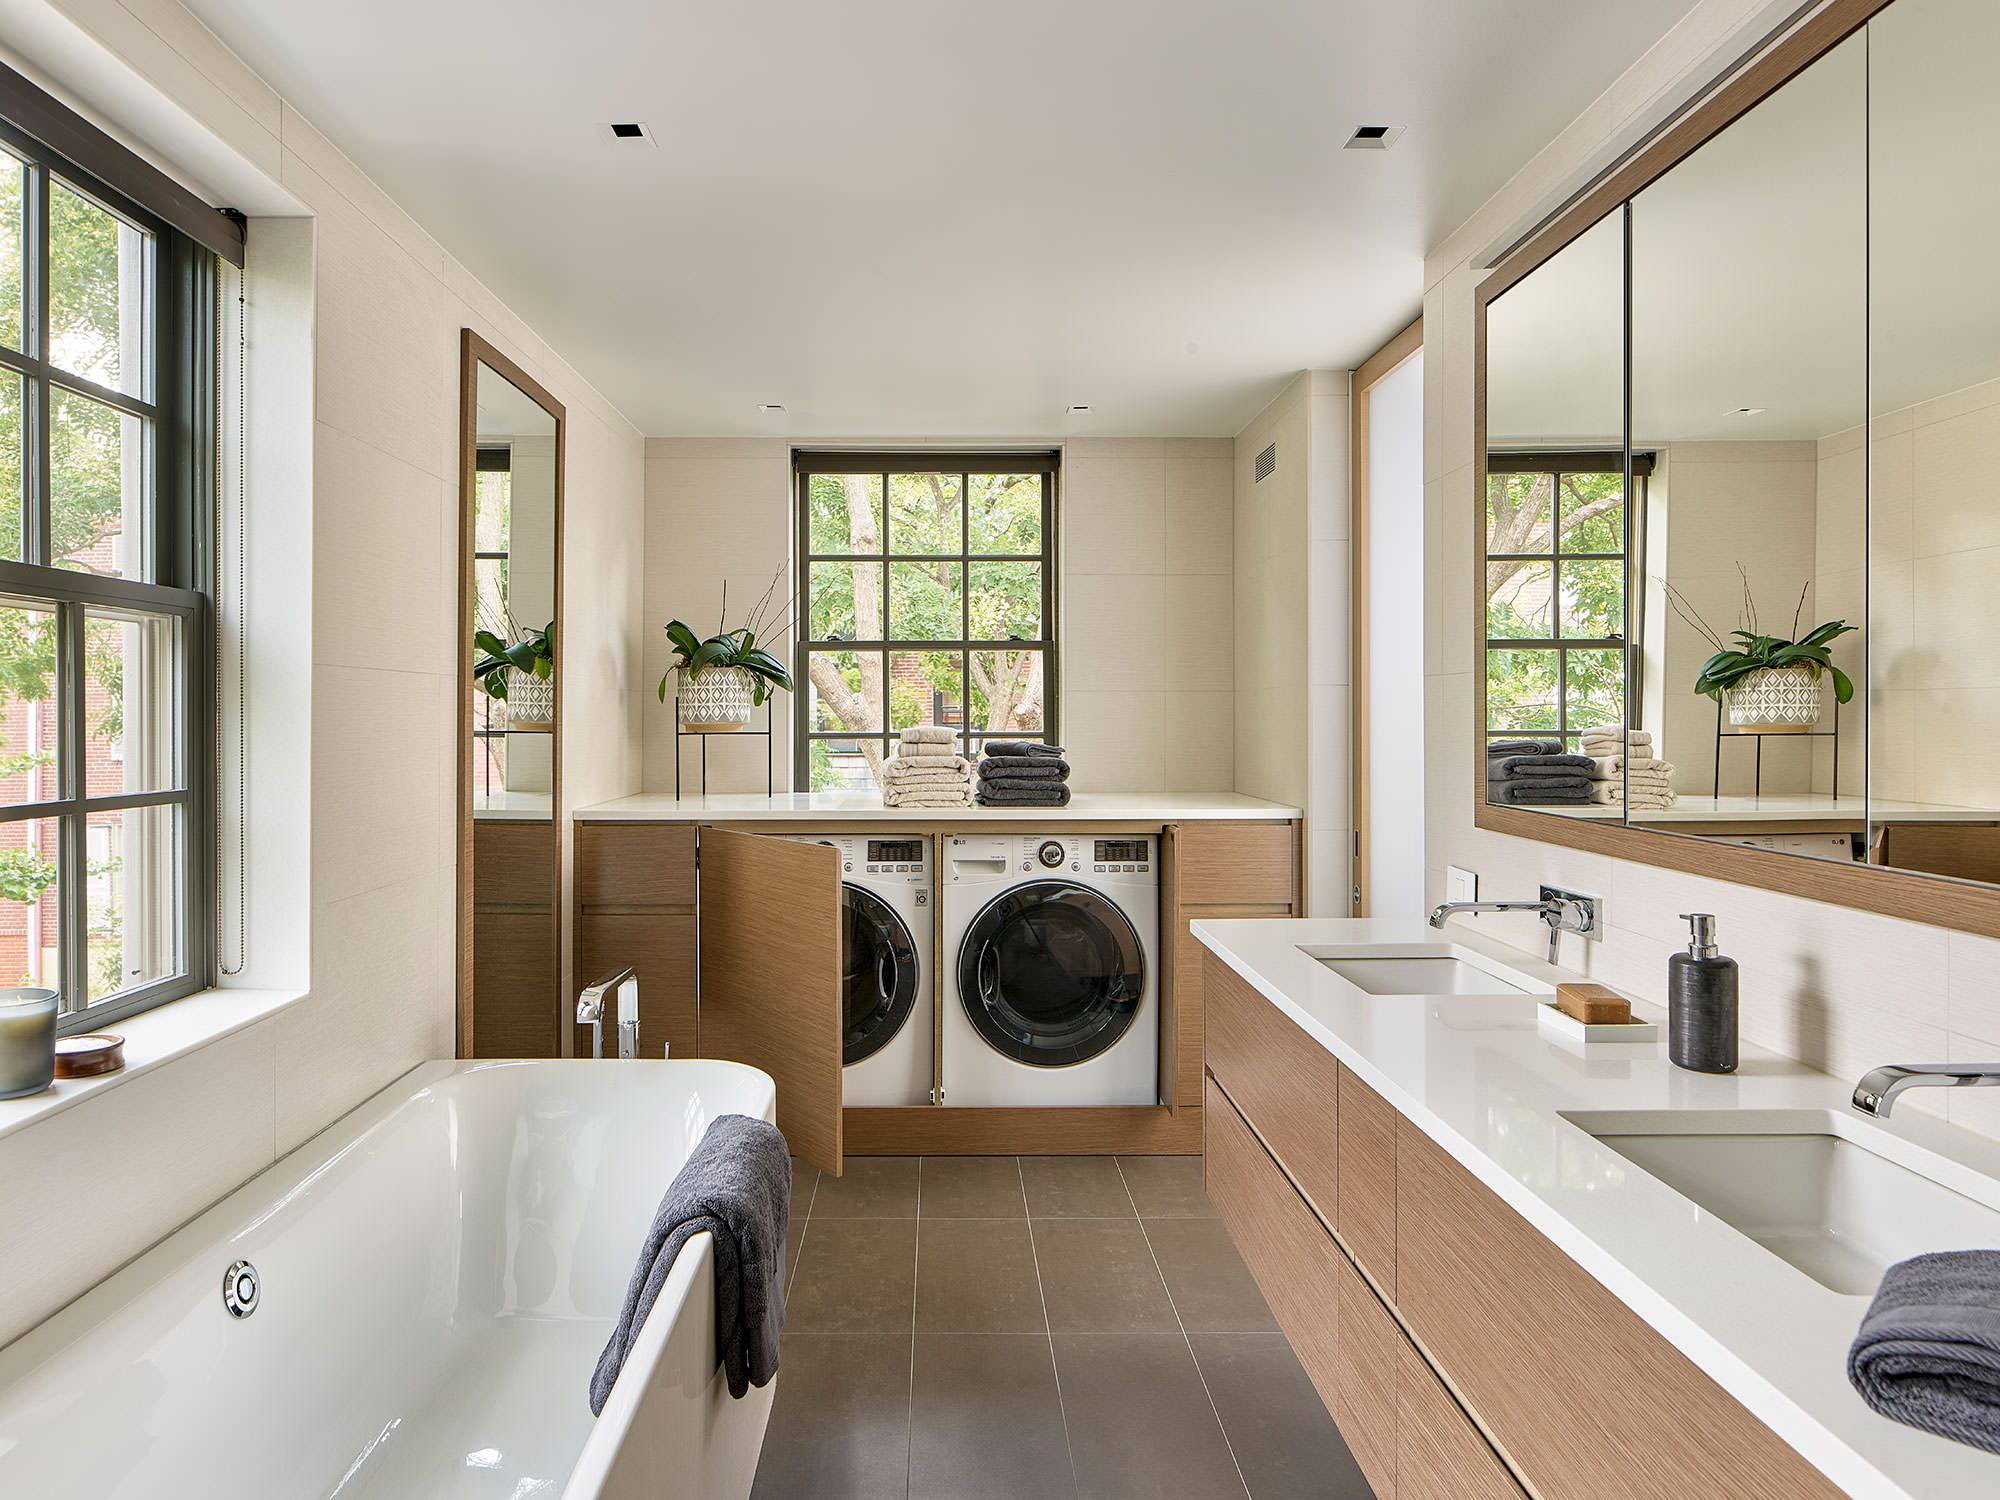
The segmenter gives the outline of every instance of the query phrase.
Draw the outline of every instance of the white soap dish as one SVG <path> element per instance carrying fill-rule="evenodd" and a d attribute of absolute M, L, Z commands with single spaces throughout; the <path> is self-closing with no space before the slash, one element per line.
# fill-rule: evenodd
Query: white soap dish
<path fill-rule="evenodd" d="M 1544 1031 L 1569 1041 L 1591 1044 L 1608 1043 L 1645 1043 L 1658 1041 L 1659 1028 L 1656 1023 L 1636 1018 L 1629 1022 L 1610 1024 L 1586 1024 L 1563 1012 L 1553 1003 L 1538 1004 L 1538 1026 Z"/>

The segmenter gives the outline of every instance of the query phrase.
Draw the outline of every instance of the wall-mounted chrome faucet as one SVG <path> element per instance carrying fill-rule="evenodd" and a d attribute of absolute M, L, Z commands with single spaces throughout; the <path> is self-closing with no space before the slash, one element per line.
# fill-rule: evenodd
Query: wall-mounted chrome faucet
<path fill-rule="evenodd" d="M 587 986 L 579 994 L 576 1016 L 578 1023 L 590 1025 L 592 1032 L 592 1058 L 602 1059 L 602 1025 L 605 1002 L 608 996 L 616 995 L 616 1056 L 622 1060 L 638 1057 L 638 989 L 635 969 L 629 966 Z"/>
<path fill-rule="evenodd" d="M 1428 918 L 1432 928 L 1441 928 L 1450 916 L 1459 913 L 1522 911 L 1537 913 L 1549 929 L 1547 960 L 1552 964 L 1557 962 L 1559 935 L 1566 930 L 1590 937 L 1598 932 L 1598 899 L 1543 885 L 1537 900 L 1467 901 L 1447 902 L 1435 907 Z"/>
<path fill-rule="evenodd" d="M 1946 1064 L 1887 1065 L 1869 1071 L 1855 1087 L 1851 1101 L 1854 1109 L 1876 1118 L 1888 1118 L 1898 1095 L 1910 1088 L 1924 1086 L 1955 1087 L 2000 1086 L 2000 1063 L 1967 1064 Z"/>

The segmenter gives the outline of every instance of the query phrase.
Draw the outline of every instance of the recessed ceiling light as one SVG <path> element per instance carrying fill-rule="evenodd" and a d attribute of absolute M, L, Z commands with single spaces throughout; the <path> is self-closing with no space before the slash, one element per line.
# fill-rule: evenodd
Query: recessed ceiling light
<path fill-rule="evenodd" d="M 1093 409 L 1089 404 L 1072 404 L 1067 409 L 1067 414 L 1074 416 L 1089 415 Z"/>
<path fill-rule="evenodd" d="M 774 403 L 762 403 L 758 408 L 761 413 L 767 415 L 783 414 L 786 410 L 784 404 Z"/>
<path fill-rule="evenodd" d="M 656 144 L 650 128 L 642 122 L 628 122 L 612 122 L 604 127 L 609 139 L 615 144 Z"/>
<path fill-rule="evenodd" d="M 1366 124 L 1357 127 L 1347 141 L 1344 149 L 1355 150 L 1386 150 L 1393 146 L 1404 132 L 1406 127 L 1374 124 Z"/>
<path fill-rule="evenodd" d="M 1726 414 L 1732 417 L 1749 417 L 1766 413 L 1767 408 L 1745 406 L 1736 409 Z"/>

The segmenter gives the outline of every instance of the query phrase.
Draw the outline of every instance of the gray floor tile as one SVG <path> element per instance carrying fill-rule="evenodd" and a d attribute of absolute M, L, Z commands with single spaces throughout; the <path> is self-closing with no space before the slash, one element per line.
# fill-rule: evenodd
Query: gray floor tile
<path fill-rule="evenodd" d="M 792 1170 L 790 1203 L 792 1216 L 797 1219 L 807 1216 L 820 1173 L 819 1168 L 792 1156 L 790 1160 Z"/>
<path fill-rule="evenodd" d="M 788 1298 L 787 1330 L 799 1333 L 910 1333 L 915 1301 L 916 1220 L 912 1219 L 824 1219 L 815 1215 L 808 1225 Z"/>
<path fill-rule="evenodd" d="M 1372 1491 L 1318 1395 L 1282 1334 L 1272 1333 L 1191 1334 L 1195 1356 L 1253 1500 L 1374 1500 Z"/>
<path fill-rule="evenodd" d="M 1184 1336 L 1175 1334 L 1057 1334 L 1053 1342 L 1080 1500 L 1243 1500 L 1244 1486 Z"/>
<path fill-rule="evenodd" d="M 790 1219 L 787 1230 L 785 1248 L 785 1285 L 788 1296 L 796 1274 L 808 1222 L 804 1215 L 795 1215 Z"/>
<path fill-rule="evenodd" d="M 917 1328 L 919 1332 L 989 1334 L 1046 1333 L 1047 1327 L 1027 1220 L 927 1219 L 920 1220 L 917 1257 Z"/>
<path fill-rule="evenodd" d="M 1198 1156 L 1117 1157 L 1125 1183 L 1140 1217 L 1212 1217 L 1215 1211 L 1203 1188 L 1202 1158 Z"/>
<path fill-rule="evenodd" d="M 911 1335 L 786 1334 L 778 1388 L 753 1490 L 753 1500 L 890 1500 L 907 1495 Z"/>
<path fill-rule="evenodd" d="M 815 1218 L 914 1218 L 917 1212 L 919 1161 L 914 1157 L 847 1157 L 841 1177 L 821 1173 L 814 1196 L 811 1210 Z"/>
<path fill-rule="evenodd" d="M 921 1169 L 920 1213 L 923 1217 L 996 1219 L 1026 1217 L 1020 1169 L 1015 1157 L 923 1157 Z"/>
<path fill-rule="evenodd" d="M 1142 1228 L 1136 1219 L 1045 1219 L 1032 1222 L 1038 1270 L 1051 1330 L 1108 1332 L 1179 1331 L 1179 1323 Z"/>
<path fill-rule="evenodd" d="M 915 1382 L 909 1460 L 910 1500 L 1063 1500 L 1076 1494 L 1049 1340 L 1044 1336 L 918 1334 L 915 1346 Z"/>
<path fill-rule="evenodd" d="M 1276 1324 L 1261 1293 L 1219 1219 L 1173 1218 L 1141 1221 L 1184 1329 L 1190 1332 L 1229 1332 L 1276 1331 Z"/>
<path fill-rule="evenodd" d="M 1114 1157 L 1021 1157 L 1020 1162 L 1030 1217 L 1135 1217 L 1135 1211 Z"/>

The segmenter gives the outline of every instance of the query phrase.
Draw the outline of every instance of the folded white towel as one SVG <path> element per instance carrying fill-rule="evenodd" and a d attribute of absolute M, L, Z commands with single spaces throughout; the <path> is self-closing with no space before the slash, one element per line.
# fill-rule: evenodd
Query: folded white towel
<path fill-rule="evenodd" d="M 1662 761 L 1655 761 L 1643 766 L 1628 766 L 1623 778 L 1635 784 L 1653 783 L 1670 785 L 1677 769 L 1670 763 Z"/>
<path fill-rule="evenodd" d="M 927 761 L 957 759 L 958 752 L 955 746 L 947 742 L 902 742 L 897 748 L 896 754 L 905 759 Z"/>
<path fill-rule="evenodd" d="M 1654 768 L 1663 768 L 1670 775 L 1674 768 L 1670 763 L 1656 759 L 1649 754 L 1631 755 L 1614 753 L 1606 755 L 1592 755 L 1597 765 L 1591 774 L 1596 779 L 1616 779 L 1627 772 L 1642 773 Z"/>
<path fill-rule="evenodd" d="M 909 745 L 932 744 L 953 745 L 956 741 L 958 731 L 948 726 L 938 725 L 918 725 L 903 729 L 898 736 L 903 743 Z"/>
<path fill-rule="evenodd" d="M 957 789 L 922 787 L 886 787 L 882 793 L 885 807 L 944 808 L 959 808 L 972 806 L 972 788 L 968 783 Z"/>
<path fill-rule="evenodd" d="M 1593 782 L 1591 789 L 1591 799 L 1594 804 L 1612 806 L 1626 805 L 1632 808 L 1655 810 L 1674 806 L 1678 795 L 1670 788 L 1626 787 L 1616 782 Z"/>
<path fill-rule="evenodd" d="M 968 782 L 972 776 L 969 762 L 959 757 L 934 759 L 926 758 L 912 759 L 893 755 L 883 764 L 884 782 L 900 784 Z"/>
<path fill-rule="evenodd" d="M 1612 729 L 1585 730 L 1581 736 L 1585 754 L 1614 754 L 1618 753 L 1651 754 L 1653 739 L 1650 731 L 1639 729 L 1623 731 Z"/>

